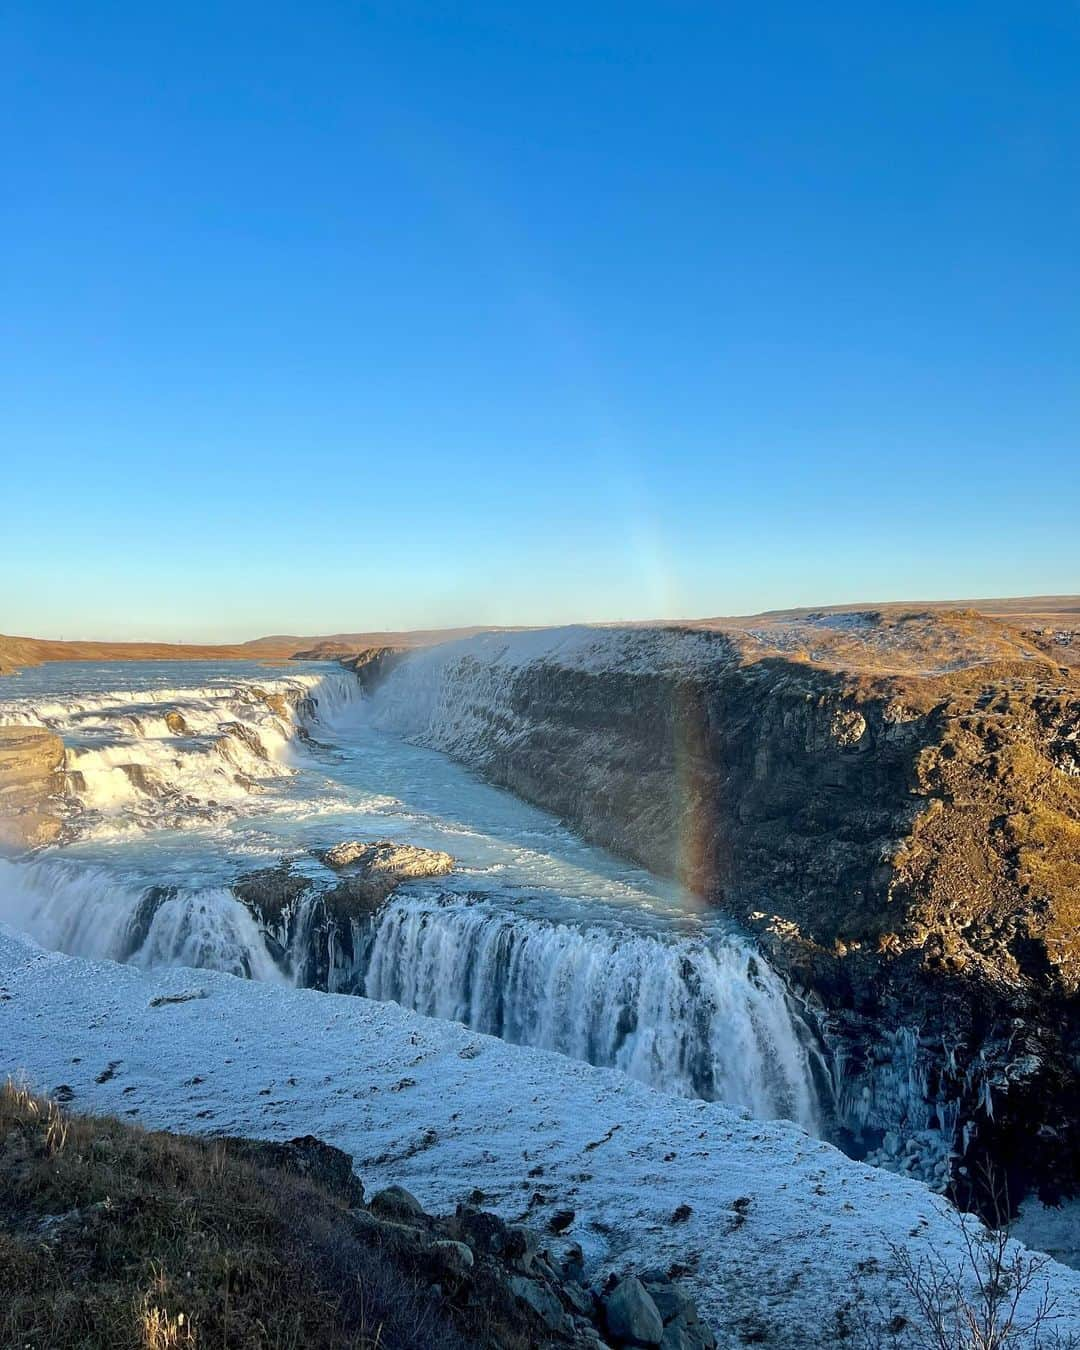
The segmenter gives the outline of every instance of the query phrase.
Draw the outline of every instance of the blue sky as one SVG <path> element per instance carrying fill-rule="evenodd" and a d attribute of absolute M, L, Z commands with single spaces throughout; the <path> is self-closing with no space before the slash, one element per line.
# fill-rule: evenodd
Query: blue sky
<path fill-rule="evenodd" d="M 726 614 L 805 603 L 1080 591 L 1080 6 L 1075 3 L 547 3 L 70 4 L 13 0 L 0 39 L 4 206 L 0 221 L 0 479 L 8 495 L 0 531 L 0 631 L 72 636 L 229 638 L 272 632 Z"/>

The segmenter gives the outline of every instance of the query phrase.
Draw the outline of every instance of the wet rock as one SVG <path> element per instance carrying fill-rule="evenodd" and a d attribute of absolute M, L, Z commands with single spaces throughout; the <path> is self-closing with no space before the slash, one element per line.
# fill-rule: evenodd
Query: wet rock
<path fill-rule="evenodd" d="M 158 797 L 164 796 L 167 790 L 163 781 L 157 773 L 145 764 L 137 763 L 129 763 L 118 766 L 135 789 L 147 796 Z"/>
<path fill-rule="evenodd" d="M 165 714 L 164 721 L 169 731 L 175 735 L 185 735 L 189 734 L 188 724 L 182 714 L 177 710 L 170 710 Z"/>
<path fill-rule="evenodd" d="M 276 866 L 257 870 L 238 877 L 231 887 L 233 892 L 264 924 L 273 929 L 280 939 L 280 932 L 295 904 L 313 885 L 312 879 L 293 871 L 291 860 L 284 859 Z"/>
<path fill-rule="evenodd" d="M 619 1341 L 639 1346 L 659 1346 L 664 1332 L 663 1321 L 655 1303 L 640 1281 L 635 1276 L 628 1276 L 620 1281 L 604 1302 L 605 1323 L 610 1334 Z"/>

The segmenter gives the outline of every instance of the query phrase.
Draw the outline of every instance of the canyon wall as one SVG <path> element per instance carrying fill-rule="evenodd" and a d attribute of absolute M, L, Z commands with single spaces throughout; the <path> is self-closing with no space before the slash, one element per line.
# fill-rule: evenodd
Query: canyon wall
<path fill-rule="evenodd" d="M 458 756 L 494 781 L 559 814 L 587 837 L 682 882 L 754 930 L 773 961 L 816 1008 L 835 1054 L 840 1121 L 859 1145 L 894 1165 L 919 1170 L 918 1149 L 905 1154 L 905 1139 L 934 1128 L 953 1138 L 952 1182 L 962 1194 L 981 1188 L 988 1162 L 1013 1203 L 1034 1186 L 1047 1198 L 1075 1190 L 1080 1176 L 1080 1078 L 1075 1050 L 1080 969 L 1080 680 L 1015 630 L 974 612 L 860 612 L 706 629 L 586 630 L 486 636 L 360 667 L 376 722 Z"/>

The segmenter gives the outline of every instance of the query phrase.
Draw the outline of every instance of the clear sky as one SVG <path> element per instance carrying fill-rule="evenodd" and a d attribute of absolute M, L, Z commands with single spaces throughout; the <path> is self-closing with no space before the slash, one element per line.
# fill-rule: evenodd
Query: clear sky
<path fill-rule="evenodd" d="M 0 229 L 0 631 L 62 636 L 220 638 L 387 627 L 712 615 L 848 600 L 1080 591 L 1080 10 L 1076 0 L 871 3 L 506 2 L 96 3 L 8 0 L 0 40 L 4 137 Z"/>

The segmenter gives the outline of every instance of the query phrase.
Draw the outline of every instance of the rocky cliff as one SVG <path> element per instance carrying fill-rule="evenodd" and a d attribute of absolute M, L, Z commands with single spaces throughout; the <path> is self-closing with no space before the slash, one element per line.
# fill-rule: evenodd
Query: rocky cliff
<path fill-rule="evenodd" d="M 58 791 L 59 773 L 64 757 L 64 747 L 59 737 L 43 729 L 17 726 L 0 727 L 0 853 L 17 852 L 54 841 L 60 831 L 60 822 L 51 809 L 50 798 Z"/>
<path fill-rule="evenodd" d="M 879 1159 L 976 1191 L 988 1161 L 1008 1186 L 1012 1203 L 1034 1185 L 1049 1199 L 1080 1182 L 1080 1084 L 1076 1046 L 1080 960 L 1080 684 L 1075 670 L 1012 626 L 970 611 L 892 611 L 817 614 L 681 629 L 573 630 L 545 634 L 489 635 L 360 672 L 374 691 L 373 712 L 384 724 L 452 753 L 524 797 L 560 814 L 585 835 L 685 884 L 756 931 L 774 961 L 815 1006 L 835 1055 L 838 1125 Z M 935 1132 L 948 1138 L 954 1157 L 927 1162 L 920 1140 Z"/>

